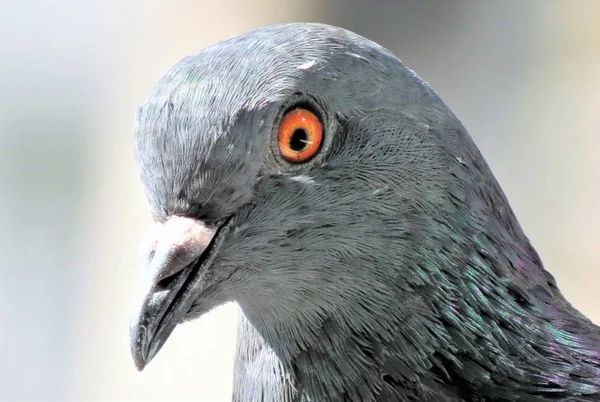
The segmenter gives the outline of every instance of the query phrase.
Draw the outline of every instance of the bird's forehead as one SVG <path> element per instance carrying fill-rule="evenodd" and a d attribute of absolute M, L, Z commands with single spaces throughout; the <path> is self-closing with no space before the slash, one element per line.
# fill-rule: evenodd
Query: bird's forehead
<path fill-rule="evenodd" d="M 166 73 L 155 87 L 142 108 L 142 112 L 165 107 L 183 107 L 194 108 L 190 116 L 217 117 L 219 113 L 233 114 L 241 108 L 251 109 L 276 100 L 285 95 L 303 75 L 306 70 L 320 62 L 327 56 L 321 42 L 307 36 L 304 41 L 292 41 L 289 30 L 274 33 L 267 30 L 259 30 L 224 41 L 183 59 L 174 66 Z"/>
<path fill-rule="evenodd" d="M 254 109 L 266 104 L 280 100 L 294 91 L 311 87 L 311 80 L 319 80 L 335 71 L 335 77 L 352 72 L 344 67 L 345 59 L 361 58 L 366 59 L 384 50 L 370 41 L 343 29 L 316 24 L 284 24 L 264 28 L 242 34 L 216 44 L 182 60 L 170 69 L 157 84 L 140 110 L 139 123 L 158 118 L 165 108 L 180 109 L 188 119 L 199 119 L 220 120 L 236 114 L 241 109 Z"/>

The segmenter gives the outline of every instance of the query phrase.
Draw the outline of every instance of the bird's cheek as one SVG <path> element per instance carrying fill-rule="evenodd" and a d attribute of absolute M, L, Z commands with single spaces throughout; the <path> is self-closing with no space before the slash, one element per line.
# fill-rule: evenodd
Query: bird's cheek
<path fill-rule="evenodd" d="M 236 269 L 221 263 L 219 256 L 217 256 L 214 263 L 208 269 L 204 275 L 204 288 L 198 295 L 192 306 L 184 318 L 186 320 L 197 318 L 202 315 L 213 309 L 229 302 L 235 301 L 236 297 L 236 288 L 235 283 L 239 282 L 236 276 Z"/>
<path fill-rule="evenodd" d="M 219 292 L 213 288 L 203 294 L 199 295 L 199 296 L 184 317 L 184 320 L 189 321 L 198 318 L 213 309 L 221 305 L 226 303 L 223 297 L 220 297 Z"/>

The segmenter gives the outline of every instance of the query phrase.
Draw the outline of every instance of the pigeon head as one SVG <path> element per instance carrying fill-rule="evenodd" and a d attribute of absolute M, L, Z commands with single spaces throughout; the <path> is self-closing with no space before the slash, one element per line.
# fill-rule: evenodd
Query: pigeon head
<path fill-rule="evenodd" d="M 364 367 L 375 366 L 385 353 L 377 345 L 389 345 L 387 351 L 401 357 L 397 365 L 419 374 L 439 365 L 461 365 L 454 356 L 459 352 L 470 353 L 470 341 L 490 351 L 491 361 L 507 370 L 515 368 L 504 352 L 511 344 L 503 330 L 527 333 L 532 285 L 551 296 L 557 293 L 552 277 L 542 269 L 537 256 L 521 230 L 503 194 L 473 142 L 452 112 L 424 82 L 383 47 L 345 30 L 318 24 L 285 24 L 260 29 L 228 39 L 180 61 L 162 77 L 138 112 L 135 131 L 135 154 L 143 184 L 156 224 L 141 250 L 142 289 L 131 325 L 131 347 L 138 367 L 143 368 L 160 349 L 176 325 L 229 301 L 237 302 L 248 320 L 284 364 L 295 368 L 298 379 L 311 373 L 301 365 L 329 364 L 325 371 L 345 370 L 343 381 L 367 381 Z M 350 355 L 352 365 L 318 363 L 312 356 L 325 350 L 333 360 Z M 370 380 L 373 387 L 384 381 L 380 376 Z M 536 356 L 533 346 L 522 353 Z"/>
<path fill-rule="evenodd" d="M 136 157 L 151 210 L 158 224 L 143 250 L 142 270 L 153 290 L 145 289 L 143 306 L 152 306 L 152 323 L 134 328 L 168 332 L 180 319 L 200 314 L 227 301 L 236 301 L 254 319 L 270 323 L 272 331 L 295 331 L 294 325 L 318 325 L 319 319 L 352 301 L 379 304 L 373 299 L 391 297 L 383 286 L 399 272 L 377 269 L 379 263 L 393 257 L 395 264 L 405 264 L 414 246 L 411 234 L 422 226 L 421 217 L 436 206 L 445 190 L 439 177 L 446 174 L 444 156 L 429 134 L 431 124 L 444 124 L 447 109 L 430 90 L 386 50 L 350 32 L 326 26 L 293 24 L 267 28 L 232 38 L 182 60 L 163 77 L 138 111 L 135 142 Z M 300 155 L 308 141 L 321 143 L 303 160 L 290 159 L 281 150 L 292 147 L 298 135 Z M 194 229 L 210 240 L 203 246 L 191 246 Z M 301 110 L 313 119 L 319 130 L 304 127 L 307 119 L 291 116 Z M 282 139 L 284 119 L 292 123 L 290 138 Z M 387 239 L 391 224 L 399 239 Z"/>

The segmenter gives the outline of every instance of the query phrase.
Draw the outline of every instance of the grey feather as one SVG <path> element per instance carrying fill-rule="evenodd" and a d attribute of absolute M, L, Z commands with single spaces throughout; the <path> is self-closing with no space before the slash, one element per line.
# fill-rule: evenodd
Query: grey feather
<path fill-rule="evenodd" d="M 235 372 L 234 401 L 477 401 L 600 400 L 600 331 L 565 300 L 520 227 L 503 192 L 465 128 L 433 90 L 386 49 L 349 31 L 318 24 L 286 24 L 259 29 L 230 39 L 182 60 L 161 79 L 137 114 L 136 156 L 152 212 L 158 221 L 177 214 L 217 223 L 230 216 L 232 228 L 211 264 L 211 278 L 203 285 L 185 319 L 192 319 L 225 302 L 236 301 L 242 309 Z M 325 127 L 325 141 L 318 155 L 306 164 L 293 165 L 281 160 L 276 151 L 276 127 L 283 111 L 299 102 L 309 103 L 318 110 Z"/>

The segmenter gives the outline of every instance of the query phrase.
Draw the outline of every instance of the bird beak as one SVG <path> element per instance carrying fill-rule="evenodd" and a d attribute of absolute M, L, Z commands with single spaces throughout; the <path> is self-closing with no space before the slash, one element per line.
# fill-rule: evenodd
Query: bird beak
<path fill-rule="evenodd" d="M 200 221 L 185 217 L 173 216 L 163 223 L 156 223 L 149 233 L 142 247 L 140 265 L 141 271 L 139 293 L 130 325 L 130 346 L 134 362 L 140 371 L 148 364 L 164 344 L 174 329 L 191 307 L 203 286 L 204 280 L 204 273 L 212 260 L 210 256 L 219 227 L 208 226 Z"/>

